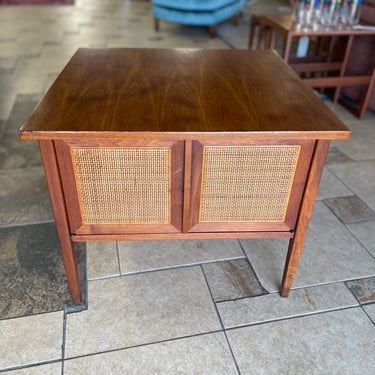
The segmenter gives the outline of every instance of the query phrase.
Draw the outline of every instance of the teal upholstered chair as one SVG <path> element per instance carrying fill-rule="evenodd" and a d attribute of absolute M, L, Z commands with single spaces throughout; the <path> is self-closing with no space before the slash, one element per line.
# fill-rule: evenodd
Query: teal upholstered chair
<path fill-rule="evenodd" d="M 191 25 L 208 26 L 210 30 L 210 35 L 214 38 L 216 30 L 216 25 L 221 22 L 227 19 L 239 15 L 246 3 L 246 0 L 152 0 L 153 9 L 153 13 L 155 21 L 155 30 L 159 30 L 159 20 L 167 21 L 182 24 Z"/>

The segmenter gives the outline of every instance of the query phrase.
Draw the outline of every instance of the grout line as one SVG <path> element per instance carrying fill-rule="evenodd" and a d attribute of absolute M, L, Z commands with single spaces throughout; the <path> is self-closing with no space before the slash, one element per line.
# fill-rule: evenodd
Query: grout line
<path fill-rule="evenodd" d="M 329 313 L 333 313 L 335 312 L 348 310 L 352 309 L 361 308 L 362 306 L 358 304 L 354 305 L 348 305 L 348 306 L 329 309 L 322 310 L 315 312 L 302 313 L 298 315 L 283 317 L 254 322 L 255 323 L 250 323 L 242 324 L 225 328 L 225 330 L 229 331 L 238 329 L 251 327 L 268 324 L 278 322 L 285 321 L 302 318 L 306 317 L 319 315 Z"/>
<path fill-rule="evenodd" d="M 351 289 L 347 284 L 346 280 L 344 283 L 344 284 L 346 288 L 352 295 L 358 303 L 360 306 L 361 304 L 361 303 L 357 297 Z M 351 281 L 355 281 L 360 279 L 354 279 L 352 280 L 348 280 Z"/>
<path fill-rule="evenodd" d="M 121 265 L 120 248 L 119 243 L 120 242 L 116 241 L 116 252 L 117 256 L 118 268 L 119 276 L 123 275 L 122 274 L 122 270 L 121 272 L 122 267 Z"/>
<path fill-rule="evenodd" d="M 350 228 L 350 224 L 345 225 L 345 226 L 348 231 L 355 239 L 360 245 L 361 247 L 365 249 L 368 254 L 373 258 L 375 259 L 375 255 L 372 254 L 372 253 L 362 242 Z M 365 221 L 368 222 L 372 222 L 370 221 Z M 358 223 L 353 223 L 356 224 Z"/>
<path fill-rule="evenodd" d="M 339 177 L 338 177 L 330 167 L 330 166 L 335 163 L 325 163 L 324 167 L 328 169 L 330 173 L 342 183 L 345 187 L 347 189 L 351 192 L 353 196 L 357 194 Z"/>
<path fill-rule="evenodd" d="M 363 223 L 372 222 L 375 220 L 371 219 L 353 222 L 347 223 L 343 222 L 341 218 L 324 202 L 326 199 L 330 199 L 341 198 L 339 197 L 335 197 L 333 198 L 327 198 L 319 200 L 333 215 L 345 229 L 351 237 L 353 237 L 358 244 L 373 258 L 375 259 L 375 257 L 367 248 L 357 237 L 350 229 L 349 226 L 353 224 L 359 224 Z M 358 195 L 354 194 L 352 195 L 355 196 L 362 200 Z M 364 204 L 367 205 L 367 203 L 363 201 Z M 344 196 L 347 197 L 352 197 L 350 196 Z"/>
<path fill-rule="evenodd" d="M 340 220 L 345 226 L 354 224 L 358 224 L 365 223 L 374 222 L 375 220 L 375 218 L 366 218 L 368 219 L 364 219 L 348 222 L 344 222 Z"/>
<path fill-rule="evenodd" d="M 194 263 L 184 264 L 172 266 L 168 266 L 160 268 L 151 269 L 139 271 L 135 271 L 123 273 L 121 273 L 121 259 L 118 255 L 119 269 L 120 273 L 115 275 L 106 275 L 92 278 L 88 279 L 89 282 L 96 281 L 111 279 L 128 276 L 139 275 L 156 272 L 163 271 L 180 269 L 185 268 L 195 267 L 203 265 L 229 261 L 238 260 L 248 260 L 246 255 L 229 258 L 220 259 L 205 261 Z M 245 296 L 240 298 L 246 298 Z M 263 287 L 261 288 L 266 290 Z"/>
<path fill-rule="evenodd" d="M 323 282 L 318 284 L 302 285 L 304 286 L 293 287 L 290 292 L 294 291 L 307 288 L 312 288 L 329 285 L 344 283 L 351 281 L 360 280 L 374 277 L 375 276 L 375 272 L 374 275 L 370 275 L 359 277 L 357 276 L 352 278 L 339 280 L 333 281 Z M 277 290 L 274 291 L 271 291 L 270 294 L 276 294 L 280 292 Z"/>
<path fill-rule="evenodd" d="M 59 308 L 61 309 L 50 310 L 52 311 L 46 311 L 34 313 L 27 314 L 18 316 L 8 317 L 1 319 L 0 318 L 0 322 L 9 320 L 26 318 L 38 315 L 39 316 L 43 315 L 56 313 L 59 312 L 63 312 L 64 308 Z"/>
<path fill-rule="evenodd" d="M 241 242 L 241 239 L 238 238 L 237 241 L 240 248 L 244 257 L 247 259 L 249 258 L 247 256 L 245 250 Z"/>
<path fill-rule="evenodd" d="M 232 347 L 231 347 L 229 339 L 226 332 L 225 328 L 215 301 L 205 273 L 203 268 L 201 264 L 200 268 L 204 278 L 214 307 L 224 335 L 232 358 L 237 372 L 240 375 L 241 373 L 236 359 L 234 355 Z"/>
<path fill-rule="evenodd" d="M 208 264 L 227 261 L 235 260 L 246 259 L 246 256 L 237 256 L 235 257 L 227 258 L 211 260 L 192 263 L 183 264 L 170 266 L 163 267 L 150 269 L 138 271 L 133 271 L 119 274 L 121 275 L 119 276 L 128 276 L 148 273 L 161 271 L 170 270 L 182 268 L 186 268 L 199 266 L 204 264 Z M 111 276 L 114 277 L 116 276 Z"/>
<path fill-rule="evenodd" d="M 49 360 L 36 363 L 22 365 L 9 367 L 7 368 L 0 369 L 0 373 L 8 373 L 11 375 L 13 371 L 21 370 L 25 369 L 42 367 L 42 366 L 61 362 L 61 359 L 57 359 L 59 360 Z"/>
<path fill-rule="evenodd" d="M 328 156 L 327 158 L 327 162 L 326 160 L 325 165 L 327 167 L 332 165 L 334 166 L 335 165 L 351 163 L 359 164 L 363 162 L 371 162 L 375 161 L 373 157 L 357 159 L 354 159 L 347 154 L 346 153 L 335 146 L 331 146 L 336 148 L 341 154 L 345 156 L 348 160 L 334 160 L 332 161 L 328 160 Z M 369 121 L 368 120 L 368 124 L 361 123 L 357 124 L 352 125 L 354 126 L 365 125 L 372 125 L 373 121 L 373 120 Z M 343 121 L 346 125 L 347 121 Z M 353 129 L 348 129 L 351 130 L 353 133 Z M 338 178 L 336 175 L 334 176 Z"/>
<path fill-rule="evenodd" d="M 228 41 L 221 35 L 219 31 L 217 31 L 216 34 L 216 38 L 220 39 L 223 43 L 231 49 L 236 49 L 236 48 L 233 44 Z"/>
<path fill-rule="evenodd" d="M 194 264 L 190 265 L 186 265 L 174 266 L 166 268 L 157 269 L 153 269 L 142 271 L 137 271 L 129 273 L 126 273 L 118 275 L 113 275 L 105 276 L 89 280 L 90 283 L 104 280 L 120 278 L 129 277 L 139 275 L 143 275 L 151 273 L 160 272 L 179 269 L 190 268 L 200 266 L 200 264 Z"/>
<path fill-rule="evenodd" d="M 257 273 L 256 272 L 248 256 L 247 255 L 242 243 L 240 239 L 238 241 L 242 250 L 249 265 L 254 275 L 256 280 L 263 291 L 264 293 L 261 295 L 265 295 L 270 293 L 263 285 L 260 280 Z"/>
<path fill-rule="evenodd" d="M 361 308 L 362 310 L 365 314 L 370 320 L 373 324 L 375 327 L 375 319 L 372 318 L 364 308 L 367 305 L 372 305 L 370 304 L 364 304 L 366 305 L 361 305 Z"/>
<path fill-rule="evenodd" d="M 63 333 L 61 350 L 62 350 L 61 370 L 61 375 L 65 374 L 64 373 L 64 369 L 65 353 L 66 333 L 67 317 L 67 314 L 64 310 L 63 327 Z"/>
<path fill-rule="evenodd" d="M 84 244 L 83 242 L 84 248 L 82 251 L 86 254 L 85 255 L 84 264 L 85 262 L 83 273 L 84 271 L 84 277 L 81 278 L 84 284 L 84 286 L 81 285 L 81 289 L 82 291 L 82 286 L 85 290 L 85 299 L 84 303 L 85 309 L 83 310 L 87 310 L 88 308 L 88 264 L 88 249 L 87 242 L 85 242 Z M 75 253 L 76 251 L 76 246 L 75 248 Z"/>
<path fill-rule="evenodd" d="M 253 299 L 259 297 L 264 297 L 271 294 L 275 294 L 279 292 L 270 292 L 272 293 L 266 292 L 268 293 L 254 295 L 250 296 L 236 297 L 236 298 L 221 300 L 216 301 L 217 304 L 219 304 L 231 302 L 235 302 L 247 299 Z"/>
<path fill-rule="evenodd" d="M 116 274 L 112 274 L 110 275 L 100 276 L 89 278 L 88 277 L 88 282 L 97 281 L 105 280 L 110 279 L 112 279 L 122 277 L 127 275 Z"/>
<path fill-rule="evenodd" d="M 54 223 L 56 222 L 52 219 L 51 220 L 41 221 L 30 222 L 26 223 L 10 224 L 0 224 L 0 229 L 16 228 L 20 227 L 37 225 Z"/>
<path fill-rule="evenodd" d="M 212 330 L 214 331 L 205 332 L 194 334 L 183 336 L 176 337 L 155 341 L 139 344 L 113 349 L 106 350 L 99 352 L 90 353 L 76 356 L 68 358 L 64 358 L 64 361 L 74 360 L 75 359 L 95 356 L 96 355 L 111 353 L 125 350 L 138 348 L 165 343 L 181 340 L 190 338 L 203 336 L 222 332 L 222 330 Z"/>

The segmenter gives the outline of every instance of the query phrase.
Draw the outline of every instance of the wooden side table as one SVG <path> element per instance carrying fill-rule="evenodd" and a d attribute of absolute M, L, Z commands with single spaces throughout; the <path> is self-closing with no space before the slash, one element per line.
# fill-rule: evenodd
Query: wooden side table
<path fill-rule="evenodd" d="M 375 37 L 375 28 L 359 28 L 347 27 L 339 29 L 317 26 L 313 29 L 304 28 L 294 23 L 290 14 L 280 14 L 276 15 L 269 15 L 258 17 L 253 21 L 253 25 L 250 29 L 249 42 L 249 46 L 254 37 L 254 29 L 256 25 L 260 25 L 259 38 L 257 42 L 259 48 L 262 44 L 269 49 L 274 49 L 276 32 L 284 38 L 284 46 L 282 54 L 283 59 L 298 73 L 303 73 L 321 72 L 330 74 L 324 74 L 319 77 L 302 79 L 306 84 L 313 88 L 335 87 L 333 99 L 336 103 L 339 99 L 342 86 L 367 86 L 366 91 L 358 107 L 352 110 L 359 118 L 363 117 L 365 113 L 375 85 L 375 66 L 367 75 L 357 76 L 350 76 L 346 75 L 346 69 L 350 57 L 353 40 L 355 38 L 369 35 Z M 326 37 L 330 38 L 330 43 L 328 53 L 326 56 L 317 55 L 303 58 L 295 58 L 291 57 L 291 52 L 292 42 L 294 38 L 305 37 Z M 334 51 L 334 42 L 339 37 L 346 37 L 347 41 L 345 49 L 341 57 L 337 60 L 333 59 Z"/>
<path fill-rule="evenodd" d="M 281 295 L 286 297 L 291 289 L 330 140 L 349 138 L 350 132 L 330 110 L 302 83 L 282 60 L 271 51 L 163 49 L 79 49 L 20 130 L 20 138 L 39 141 L 68 280 L 74 302 L 80 303 L 78 278 L 73 243 L 83 241 L 173 239 L 248 238 L 281 237 L 291 238 L 284 274 Z"/>

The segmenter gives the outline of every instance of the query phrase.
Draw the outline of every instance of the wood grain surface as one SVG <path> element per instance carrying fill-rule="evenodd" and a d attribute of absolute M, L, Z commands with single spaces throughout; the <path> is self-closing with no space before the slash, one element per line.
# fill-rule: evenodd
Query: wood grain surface
<path fill-rule="evenodd" d="M 210 133 L 210 140 L 216 132 L 218 139 L 231 133 L 233 137 L 242 137 L 244 132 L 253 139 L 291 138 L 302 139 L 344 139 L 349 137 L 350 132 L 342 123 L 273 51 L 231 50 L 169 49 L 79 49 L 72 58 L 20 131 L 21 139 L 68 139 L 81 138 L 83 133 L 90 138 L 112 138 L 127 137 L 147 138 L 150 132 L 159 134 L 154 136 L 175 139 L 194 139 L 196 134 Z"/>

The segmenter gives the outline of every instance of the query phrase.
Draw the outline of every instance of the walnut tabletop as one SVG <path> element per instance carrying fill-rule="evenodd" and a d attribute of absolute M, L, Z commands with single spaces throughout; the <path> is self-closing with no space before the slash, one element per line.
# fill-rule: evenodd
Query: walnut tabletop
<path fill-rule="evenodd" d="M 216 133 L 218 138 L 231 131 L 233 137 L 246 133 L 255 139 L 289 138 L 344 139 L 349 138 L 349 131 L 341 122 L 320 100 L 274 52 L 266 51 L 174 49 L 79 49 L 72 58 L 20 131 L 21 139 L 65 139 L 80 138 L 83 132 L 86 137 L 95 137 L 99 131 L 101 137 L 141 136 L 151 132 L 170 138 L 189 137 L 189 133 L 210 133 L 210 137 Z"/>
<path fill-rule="evenodd" d="M 281 296 L 288 297 L 296 271 L 330 141 L 349 138 L 350 132 L 346 127 L 296 75 L 278 55 L 271 51 L 175 49 L 79 49 L 61 73 L 19 132 L 21 139 L 38 139 L 72 300 L 78 304 L 81 300 L 74 243 L 90 241 L 243 238 L 290 238 L 281 289 Z"/>

